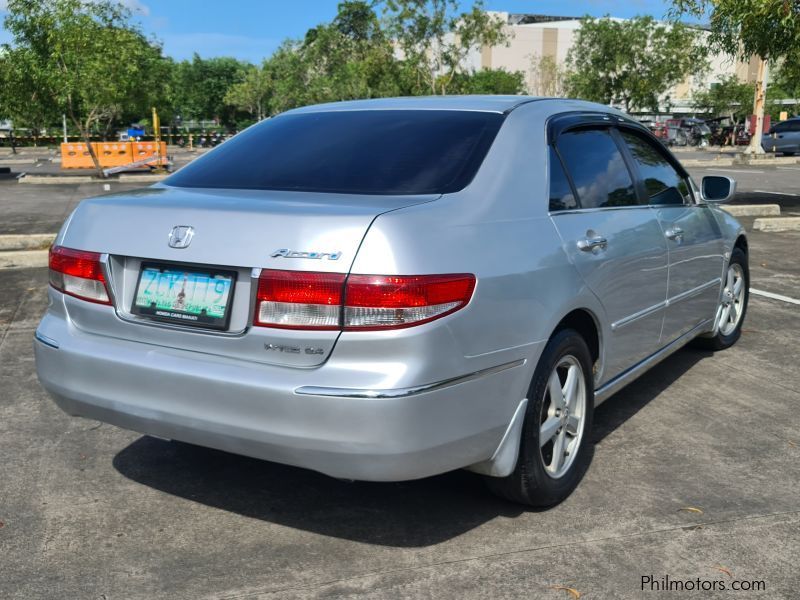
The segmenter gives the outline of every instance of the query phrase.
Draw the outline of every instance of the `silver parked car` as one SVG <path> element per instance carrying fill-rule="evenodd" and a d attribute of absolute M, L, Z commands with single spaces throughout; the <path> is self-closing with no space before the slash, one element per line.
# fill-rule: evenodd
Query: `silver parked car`
<path fill-rule="evenodd" d="M 590 431 L 595 406 L 690 340 L 720 350 L 738 340 L 748 301 L 747 241 L 740 223 L 715 206 L 735 193 L 730 178 L 705 177 L 699 190 L 675 158 L 643 126 L 607 106 L 572 100 L 492 96 L 370 100 L 305 107 L 259 123 L 151 188 L 82 201 L 63 226 L 50 255 L 50 305 L 34 337 L 39 380 L 67 413 L 96 419 L 141 432 L 312 469 L 340 478 L 383 481 L 416 479 L 464 467 L 485 475 L 491 488 L 507 498 L 532 505 L 549 505 L 565 499 L 581 478 L 590 457 Z"/>
<path fill-rule="evenodd" d="M 767 152 L 780 152 L 787 156 L 791 156 L 796 153 L 800 153 L 800 118 L 792 118 L 774 125 L 770 128 L 769 132 L 762 137 L 762 148 Z"/>

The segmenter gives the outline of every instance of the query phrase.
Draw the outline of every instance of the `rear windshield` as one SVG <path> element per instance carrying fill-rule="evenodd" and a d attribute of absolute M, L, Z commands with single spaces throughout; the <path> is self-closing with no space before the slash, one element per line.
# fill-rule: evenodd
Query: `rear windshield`
<path fill-rule="evenodd" d="M 187 165 L 164 182 L 168 185 L 180 187 L 275 190 L 364 194 L 418 194 L 447 193 L 460 190 L 471 181 L 484 158 L 504 118 L 501 114 L 481 112 L 434 110 L 361 110 L 281 115 L 264 121 L 246 130 L 205 156 Z"/>

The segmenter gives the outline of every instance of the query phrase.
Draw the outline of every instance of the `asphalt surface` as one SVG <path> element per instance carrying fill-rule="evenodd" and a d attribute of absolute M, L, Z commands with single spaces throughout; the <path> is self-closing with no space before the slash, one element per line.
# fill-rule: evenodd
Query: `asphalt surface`
<path fill-rule="evenodd" d="M 666 594 L 678 598 L 798 598 L 800 542 L 800 377 L 796 349 L 800 306 L 752 295 L 742 338 L 734 348 L 715 354 L 687 348 L 677 353 L 598 408 L 593 432 L 594 458 L 585 478 L 571 498 L 549 510 L 531 511 L 490 496 L 479 477 L 462 471 L 414 482 L 383 484 L 342 482 L 312 472 L 149 437 L 62 414 L 36 382 L 31 337 L 46 304 L 46 269 L 0 270 L 0 598 L 149 598 L 516 598 L 571 599 L 570 587 L 589 598 L 644 598 L 664 595 L 641 589 L 641 577 L 714 582 L 764 581 L 765 591 Z M 98 187 L 30 186 L 0 181 L 0 229 L 53 231 L 75 201 Z M 796 259 L 800 233 L 754 232 L 750 234 L 752 287 L 799 298 L 800 272 Z M 742 195 L 773 186 L 787 203 L 800 191 L 797 173 L 776 171 L 743 176 Z"/>

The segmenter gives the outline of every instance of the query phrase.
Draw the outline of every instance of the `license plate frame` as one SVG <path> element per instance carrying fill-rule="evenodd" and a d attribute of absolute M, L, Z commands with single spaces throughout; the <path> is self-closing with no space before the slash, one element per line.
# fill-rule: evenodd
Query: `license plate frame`
<path fill-rule="evenodd" d="M 131 309 L 131 314 L 159 322 L 199 329 L 204 329 L 224 331 L 229 328 L 237 275 L 237 271 L 208 267 L 152 261 L 141 262 L 138 273 L 136 286 L 132 300 Z M 222 317 L 209 316 L 190 311 L 154 306 L 144 306 L 137 303 L 144 275 L 147 270 L 155 270 L 161 273 L 169 273 L 182 274 L 187 277 L 191 274 L 202 275 L 212 279 L 217 277 L 228 278 L 227 296 Z"/>

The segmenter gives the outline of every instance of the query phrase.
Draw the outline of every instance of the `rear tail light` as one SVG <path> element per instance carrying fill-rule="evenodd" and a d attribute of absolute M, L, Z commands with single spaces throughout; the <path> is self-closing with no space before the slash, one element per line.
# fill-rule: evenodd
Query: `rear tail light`
<path fill-rule="evenodd" d="M 254 324 L 258 326 L 313 330 L 369 330 L 402 328 L 421 324 L 455 312 L 467 304 L 473 293 L 476 279 L 472 274 L 399 276 L 332 274 L 328 273 L 263 270 L 259 280 Z"/>
<path fill-rule="evenodd" d="M 451 275 L 391 276 L 351 275 L 347 282 L 344 313 L 344 329 L 362 330 L 405 327 L 424 323 L 451 313 L 466 305 L 472 296 L 475 284 L 475 276 L 467 274 Z"/>
<path fill-rule="evenodd" d="M 49 281 L 52 286 L 63 293 L 88 301 L 107 305 L 111 304 L 100 260 L 101 254 L 94 252 L 76 250 L 58 246 L 52 246 L 49 253 Z"/>
<path fill-rule="evenodd" d="M 257 304 L 254 325 L 283 328 L 324 330 L 339 329 L 342 299 L 345 275 L 341 274 L 271 270 L 263 270 L 260 276 L 257 294 Z"/>

